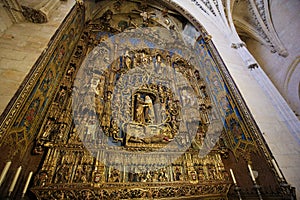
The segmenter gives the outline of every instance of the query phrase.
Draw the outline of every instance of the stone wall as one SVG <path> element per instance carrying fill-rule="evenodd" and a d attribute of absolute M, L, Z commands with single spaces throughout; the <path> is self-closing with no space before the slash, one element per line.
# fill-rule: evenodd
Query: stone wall
<path fill-rule="evenodd" d="M 0 21 L 6 22 L 8 23 L 0 23 L 0 28 L 4 30 L 0 38 L 0 77 L 1 75 L 0 84 L 0 113 L 2 113 L 28 73 L 38 58 L 46 47 L 51 38 L 61 23 L 75 3 L 75 1 L 65 1 L 67 2 L 62 2 L 58 9 L 55 10 L 47 23 L 41 24 L 36 24 L 24 21 L 23 23 L 10 24 L 6 14 L 4 8 L 0 7 Z"/>
<path fill-rule="evenodd" d="M 12 21 L 9 17 L 7 11 L 6 13 L 6 9 L 2 6 L 4 5 L 3 2 L 0 2 L 0 35 L 2 35 L 6 29 L 12 25 Z"/>
<path fill-rule="evenodd" d="M 279 37 L 288 51 L 289 55 L 285 58 L 272 53 L 264 46 L 253 40 L 246 40 L 246 43 L 249 50 L 253 55 L 268 76 L 285 99 L 299 119 L 300 109 L 299 80 L 300 82 L 300 67 L 299 63 L 300 57 L 300 50 L 299 46 L 300 42 L 299 33 L 300 29 L 299 16 L 300 2 L 296 0 L 285 2 L 278 0 L 270 1 L 273 24 Z M 299 144 L 288 134 L 284 131 L 272 131 L 273 127 L 277 129 L 283 121 L 279 120 L 272 120 L 266 117 L 263 119 L 269 128 L 265 130 L 265 134 L 264 136 L 278 161 L 281 168 L 288 180 L 297 187 L 298 185 L 298 194 L 299 196 L 300 179 L 298 171 L 300 166 L 299 153 Z M 300 133 L 298 129 L 298 139 Z"/>

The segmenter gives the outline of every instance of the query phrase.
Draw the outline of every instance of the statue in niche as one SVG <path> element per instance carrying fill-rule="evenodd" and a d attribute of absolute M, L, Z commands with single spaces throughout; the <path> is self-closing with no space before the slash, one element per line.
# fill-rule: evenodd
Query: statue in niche
<path fill-rule="evenodd" d="M 203 79 L 202 79 L 198 70 L 195 70 L 194 73 L 196 79 L 199 87 L 201 89 L 205 89 L 206 85 L 205 87 L 205 83 Z"/>
<path fill-rule="evenodd" d="M 48 175 L 47 171 L 41 171 L 40 173 L 35 176 L 34 181 L 34 185 L 37 186 L 41 186 L 41 187 L 45 186 L 48 180 Z"/>
<path fill-rule="evenodd" d="M 183 180 L 182 177 L 182 170 L 180 166 L 176 166 L 174 172 L 174 180 L 177 181 L 182 181 Z"/>
<path fill-rule="evenodd" d="M 205 179 L 205 175 L 203 170 L 202 167 L 199 167 L 197 171 L 198 176 L 198 180 L 200 181 L 204 181 Z"/>
<path fill-rule="evenodd" d="M 158 181 L 161 182 L 167 182 L 169 180 L 166 170 L 167 169 L 161 168 L 158 175 Z"/>
<path fill-rule="evenodd" d="M 176 116 L 180 114 L 180 112 L 179 114 L 180 108 L 179 101 L 175 100 L 177 101 L 169 100 L 169 104 L 168 105 L 170 112 L 173 116 Z"/>
<path fill-rule="evenodd" d="M 145 112 L 145 119 L 146 123 L 153 124 L 151 123 L 155 123 L 155 115 L 152 99 L 151 100 L 150 96 L 146 95 L 145 98 L 145 105 L 146 103 Z"/>
<path fill-rule="evenodd" d="M 170 124 L 171 122 L 172 137 L 176 134 L 179 128 L 179 120 L 177 120 L 175 115 L 172 115 L 171 120 Z"/>
<path fill-rule="evenodd" d="M 144 27 L 148 27 L 150 20 L 150 19 L 155 17 L 157 15 L 153 12 L 141 11 L 140 14 L 141 18 L 142 16 L 143 21 L 143 25 Z"/>
<path fill-rule="evenodd" d="M 149 170 L 147 170 L 146 178 L 146 182 L 152 182 L 153 180 Z"/>
<path fill-rule="evenodd" d="M 193 168 L 192 171 L 189 171 L 189 178 L 191 183 L 198 183 L 198 177 L 197 173 Z"/>
<path fill-rule="evenodd" d="M 165 74 L 165 69 L 166 65 L 162 62 L 162 58 L 160 54 L 159 53 L 156 57 L 155 68 L 156 68 L 156 72 L 159 74 Z"/>
<path fill-rule="evenodd" d="M 143 84 L 140 88 L 132 97 L 131 110 L 132 121 L 125 122 L 122 126 L 122 130 L 125 134 L 125 138 L 124 142 L 125 146 L 129 146 L 136 147 L 140 146 L 147 147 L 162 147 L 162 145 L 166 144 L 173 140 L 179 128 L 179 119 L 178 119 L 181 107 L 179 106 L 177 101 L 173 99 L 173 94 L 171 90 L 165 89 L 162 84 L 157 85 L 153 84 Z M 169 104 L 173 104 L 172 106 Z"/>
<path fill-rule="evenodd" d="M 62 123 L 63 124 L 59 124 L 59 130 L 58 128 L 57 133 L 55 137 L 55 141 L 58 142 L 64 142 L 66 130 L 67 130 L 67 125 Z"/>
<path fill-rule="evenodd" d="M 77 132 L 77 130 L 74 126 L 72 133 L 71 131 L 70 137 L 68 143 L 73 144 L 80 144 L 81 142 L 81 141 Z"/>
<path fill-rule="evenodd" d="M 87 182 L 86 173 L 83 169 L 82 165 L 78 165 L 78 167 L 77 167 L 74 179 L 74 182 L 80 183 L 78 182 L 85 183 Z"/>
<path fill-rule="evenodd" d="M 156 169 L 153 173 L 152 171 L 152 181 L 154 182 L 158 182 L 158 176 L 159 174 L 157 170 Z"/>
<path fill-rule="evenodd" d="M 64 164 L 61 167 L 60 166 L 56 172 L 56 176 L 55 183 L 66 183 L 68 180 L 70 175 L 69 172 L 70 169 L 68 165 Z"/>
<path fill-rule="evenodd" d="M 95 139 L 95 134 L 97 126 L 96 123 L 96 118 L 94 114 L 89 120 L 87 124 L 86 125 L 86 133 L 84 139 L 85 141 L 90 142 L 94 141 Z"/>
<path fill-rule="evenodd" d="M 141 67 L 146 68 L 146 67 L 150 67 L 150 59 L 146 51 L 144 50 L 142 51 L 140 52 L 142 53 L 139 53 L 141 63 Z"/>
<path fill-rule="evenodd" d="M 105 81 L 105 76 L 101 75 L 100 75 L 98 84 L 95 89 L 96 89 L 95 94 L 95 96 L 96 112 L 98 116 L 102 116 L 103 111 L 104 107 L 104 97 Z"/>
<path fill-rule="evenodd" d="M 112 65 L 112 69 L 109 75 L 108 83 L 107 87 L 107 91 L 108 91 L 112 92 L 113 91 L 116 79 L 116 75 L 115 71 L 118 71 L 114 69 Z"/>
<path fill-rule="evenodd" d="M 85 179 L 88 181 L 86 182 L 90 181 L 90 178 L 92 169 L 92 165 L 91 164 L 89 165 L 83 165 L 83 170 L 85 173 Z"/>
<path fill-rule="evenodd" d="M 92 157 L 90 154 L 84 154 L 82 158 L 81 163 L 85 165 L 92 165 L 94 161 L 93 155 Z"/>
<path fill-rule="evenodd" d="M 100 21 L 103 27 L 102 27 L 104 30 L 111 31 L 110 25 L 110 21 L 111 21 L 113 16 L 113 12 L 110 10 L 108 10 L 101 16 Z"/>
<path fill-rule="evenodd" d="M 40 139 L 44 141 L 48 141 L 53 130 L 54 121 L 53 121 L 49 119 L 48 120 L 45 126 L 44 131 L 42 134 L 41 138 Z"/>
<path fill-rule="evenodd" d="M 63 104 L 67 94 L 67 91 L 63 88 L 62 87 L 60 91 L 59 92 L 57 97 L 56 95 L 56 101 L 54 102 L 57 102 L 61 107 L 62 105 Z"/>
<path fill-rule="evenodd" d="M 128 19 L 126 20 L 121 20 L 118 24 L 118 28 L 121 30 L 118 30 L 122 32 L 127 29 L 128 30 L 137 28 L 138 26 L 137 24 L 133 22 L 132 18 L 129 14 L 128 16 Z"/>
<path fill-rule="evenodd" d="M 124 139 L 119 137 L 119 132 L 120 130 L 116 121 L 117 120 L 112 119 L 111 122 L 111 126 L 109 136 L 112 137 L 113 137 L 113 142 L 123 141 L 122 140 Z"/>
<path fill-rule="evenodd" d="M 129 52 L 130 51 L 126 50 L 124 58 L 124 67 L 125 69 L 124 70 L 126 71 L 131 69 L 131 65 L 132 61 L 130 55 L 129 56 Z"/>
<path fill-rule="evenodd" d="M 135 106 L 135 114 L 134 112 L 135 119 L 134 117 L 135 122 L 142 124 L 154 124 L 156 121 L 155 116 L 155 112 L 152 98 L 147 94 L 142 95 L 141 93 L 137 93 L 136 95 Z"/>
<path fill-rule="evenodd" d="M 114 168 L 110 174 L 109 178 L 109 182 L 120 182 L 120 171 L 119 170 Z"/>
<path fill-rule="evenodd" d="M 141 94 L 138 93 L 136 97 L 135 108 L 135 121 L 138 123 L 145 124 L 145 108 L 147 105 L 143 99 L 142 100 Z"/>
<path fill-rule="evenodd" d="M 166 102 L 166 98 L 167 98 L 165 93 L 164 88 L 161 82 L 160 84 L 159 82 L 158 87 L 158 92 L 160 99 L 161 103 L 165 103 Z"/>

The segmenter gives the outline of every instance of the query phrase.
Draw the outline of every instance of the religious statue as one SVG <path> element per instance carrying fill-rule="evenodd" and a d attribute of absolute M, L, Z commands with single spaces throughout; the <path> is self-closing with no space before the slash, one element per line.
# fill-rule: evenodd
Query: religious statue
<path fill-rule="evenodd" d="M 56 177 L 55 182 L 58 183 L 66 183 L 70 177 L 69 171 L 70 169 L 68 165 L 64 164 L 61 167 L 60 166 L 56 172 Z"/>
<path fill-rule="evenodd" d="M 126 71 L 132 68 L 131 67 L 132 60 L 129 54 L 129 52 L 130 51 L 126 50 L 124 58 L 124 67 L 125 69 L 124 70 Z"/>
<path fill-rule="evenodd" d="M 112 136 L 114 140 L 112 141 L 115 142 L 122 141 L 123 139 L 124 138 L 120 138 L 119 135 L 120 128 L 119 128 L 117 123 L 116 120 L 112 119 L 111 124 L 110 132 L 110 136 Z"/>
<path fill-rule="evenodd" d="M 78 165 L 74 179 L 74 182 L 78 182 L 85 183 L 87 182 L 86 173 L 83 169 L 82 165 Z"/>
<path fill-rule="evenodd" d="M 42 132 L 41 140 L 48 141 L 52 132 L 54 122 L 53 121 L 49 119 L 46 124 L 44 130 L 43 134 Z"/>
<path fill-rule="evenodd" d="M 146 123 L 152 124 L 150 123 L 155 123 L 155 116 L 154 109 L 153 105 L 152 100 L 147 94 L 145 97 L 145 102 L 146 106 L 145 111 L 145 119 Z"/>
<path fill-rule="evenodd" d="M 161 103 L 165 103 L 166 101 L 166 97 L 167 99 L 165 92 L 164 93 L 164 88 L 161 82 L 160 84 L 159 82 L 158 87 L 158 92 L 160 99 Z"/>
<path fill-rule="evenodd" d="M 144 27 L 148 27 L 150 19 L 156 16 L 157 15 L 153 12 L 141 11 L 140 14 L 141 18 L 142 16 L 143 21 L 143 25 Z"/>
<path fill-rule="evenodd" d="M 73 144 L 80 144 L 81 142 L 81 141 L 77 132 L 77 129 L 74 127 L 72 132 L 71 133 L 69 138 L 68 143 Z"/>
<path fill-rule="evenodd" d="M 158 175 L 158 181 L 161 182 L 167 182 L 169 180 L 168 177 L 166 170 L 163 168 L 161 168 Z"/>
<path fill-rule="evenodd" d="M 165 68 L 166 66 L 163 62 L 160 54 L 159 53 L 156 57 L 155 68 L 156 68 L 156 72 L 159 74 L 165 74 L 166 70 Z"/>
<path fill-rule="evenodd" d="M 174 177 L 175 181 L 181 181 L 182 179 L 182 173 L 180 167 L 176 166 L 174 173 Z"/>
<path fill-rule="evenodd" d="M 137 94 L 136 100 L 135 115 L 135 121 L 142 124 L 145 124 L 145 114 L 144 109 L 147 105 L 148 106 L 145 102 L 141 97 L 141 94 Z"/>
<path fill-rule="evenodd" d="M 120 182 L 120 171 L 119 170 L 114 168 L 111 173 L 109 177 L 109 182 Z"/>
<path fill-rule="evenodd" d="M 46 171 L 41 171 L 41 172 L 37 174 L 34 180 L 34 185 L 37 186 L 41 186 L 41 187 L 45 186 L 48 180 L 48 175 Z"/>
<path fill-rule="evenodd" d="M 85 138 L 84 136 L 85 141 L 90 142 L 94 140 L 95 140 L 95 134 L 97 126 L 96 123 L 96 117 L 94 116 L 93 115 L 86 125 L 86 131 L 87 129 L 86 133 Z"/>

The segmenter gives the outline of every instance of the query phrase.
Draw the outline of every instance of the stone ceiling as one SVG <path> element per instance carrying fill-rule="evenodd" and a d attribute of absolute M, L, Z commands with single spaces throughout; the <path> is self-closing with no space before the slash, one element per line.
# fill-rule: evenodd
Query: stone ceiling
<path fill-rule="evenodd" d="M 288 53 L 286 49 L 283 45 L 278 36 L 274 28 L 269 8 L 269 0 L 190 0 L 199 8 L 200 8 L 204 16 L 209 17 L 211 21 L 215 23 L 219 27 L 232 29 L 227 31 L 233 32 L 237 31 L 238 34 L 241 39 L 251 38 L 255 40 L 268 47 L 272 53 L 277 52 L 280 56 L 287 57 Z"/>
<path fill-rule="evenodd" d="M 237 31 L 241 39 L 252 38 L 269 48 L 272 53 L 276 52 L 281 56 L 285 57 L 288 56 L 288 52 L 278 37 L 273 25 L 269 8 L 270 4 L 269 0 L 189 0 L 198 7 L 203 15 L 207 17 L 219 27 L 226 28 L 233 32 Z M 59 4 L 59 0 L 3 0 L 5 7 L 9 8 L 12 15 L 16 21 L 21 20 L 25 16 L 25 19 L 34 23 L 42 23 L 47 22 L 49 17 Z M 99 0 L 87 1 L 89 0 L 75 0 L 78 2 L 85 2 L 98 4 Z M 16 12 L 16 11 L 22 11 L 23 16 Z"/>

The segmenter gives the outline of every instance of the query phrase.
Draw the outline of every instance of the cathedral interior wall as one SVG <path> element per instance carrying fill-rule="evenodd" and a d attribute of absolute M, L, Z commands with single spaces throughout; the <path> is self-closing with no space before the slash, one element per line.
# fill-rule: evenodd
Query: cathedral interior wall
<path fill-rule="evenodd" d="M 300 185 L 299 176 L 296 175 L 300 167 L 299 154 L 299 144 L 296 143 L 286 126 L 282 121 L 268 98 L 254 78 L 250 71 L 244 64 L 236 50 L 230 47 L 232 42 L 220 31 L 220 27 L 216 27 L 210 20 L 202 16 L 192 3 L 188 4 L 177 2 L 183 7 L 191 13 L 204 27 L 212 37 L 212 40 L 242 95 L 254 118 L 276 159 L 289 183 L 299 189 Z M 8 103 L 15 93 L 37 59 L 46 47 L 50 39 L 73 4 L 69 0 L 67 5 L 60 7 L 53 16 L 52 21 L 46 24 L 37 24 L 23 23 L 10 25 L 9 21 L 5 20 L 7 23 L 0 24 L 0 28 L 4 30 L 0 40 L 0 73 L 1 77 L 0 84 L 0 113 L 4 110 Z M 290 64 L 297 58 L 297 48 L 296 43 L 291 42 L 294 38 L 296 41 L 296 35 L 292 34 L 288 38 L 283 31 L 278 34 L 286 39 L 286 43 L 294 45 L 286 45 L 290 55 L 286 58 L 280 58 L 275 54 L 271 54 L 257 43 L 253 42 L 247 44 L 250 50 L 281 92 L 284 96 L 293 99 L 289 102 L 295 107 L 297 104 L 297 100 L 294 95 L 291 97 L 290 91 L 297 91 L 295 84 L 299 71 L 296 63 L 295 72 L 290 78 L 286 76 L 288 72 Z M 299 28 L 290 24 L 287 29 L 294 31 L 299 30 Z M 270 67 L 275 63 L 281 63 L 276 70 Z M 289 19 L 294 19 L 294 12 Z M 285 88 L 282 86 L 289 79 Z M 282 26 L 279 30 L 286 30 Z M 283 23 L 278 23 L 277 26 L 283 25 Z M 1 18 L 5 19 L 4 14 Z M 286 68 L 281 67 L 286 65 Z"/>
<path fill-rule="evenodd" d="M 1 3 L 0 4 L 0 35 L 2 35 L 6 29 L 12 25 L 12 20 L 10 19 L 8 14 L 3 6 L 5 4 Z"/>
<path fill-rule="evenodd" d="M 253 55 L 284 98 L 288 102 L 292 109 L 299 118 L 300 108 L 299 82 L 300 72 L 299 60 L 300 52 L 299 44 L 300 40 L 298 33 L 300 30 L 299 15 L 300 2 L 295 0 L 290 1 L 287 3 L 280 1 L 270 1 L 270 7 L 271 15 L 275 29 L 279 37 L 289 54 L 287 57 L 278 56 L 278 53 L 271 53 L 269 48 L 252 39 L 245 38 L 245 41 L 249 50 Z"/>
<path fill-rule="evenodd" d="M 47 45 L 54 34 L 74 4 L 74 1 L 69 1 L 65 2 L 62 2 L 58 9 L 55 10 L 47 23 L 42 24 L 38 24 L 25 21 L 13 24 L 7 13 L 6 8 L 1 7 L 0 14 L 1 20 L 0 24 L 1 28 L 0 41 L 0 72 L 1 76 L 0 85 L 0 113 L 2 113 L 10 101 L 36 61 L 42 53 L 47 47 Z"/>
<path fill-rule="evenodd" d="M 269 99 L 251 73 L 252 73 L 245 65 L 236 50 L 230 47 L 232 41 L 229 40 L 218 26 L 214 24 L 206 17 L 197 12 L 193 12 L 193 8 L 189 9 L 189 5 L 182 5 L 194 15 L 201 23 L 210 35 L 224 62 L 241 93 L 265 138 L 273 154 L 278 161 L 279 165 L 287 179 L 298 188 L 300 187 L 300 177 L 297 172 L 300 167 L 299 150 L 299 144 L 292 135 Z M 293 1 L 294 7 L 291 5 L 287 6 L 283 2 L 273 1 L 272 7 L 275 15 L 275 27 L 278 26 L 278 32 L 290 54 L 287 58 L 280 57 L 277 53 L 273 54 L 263 46 L 254 41 L 247 41 L 247 45 L 254 56 L 270 78 L 282 93 L 289 93 L 291 90 L 281 91 L 282 83 L 287 79 L 286 74 L 288 70 L 290 63 L 299 56 L 299 42 L 294 42 L 299 40 L 298 34 L 299 24 L 295 17 L 298 13 L 299 1 Z M 289 85 L 289 90 L 293 88 L 294 92 L 290 97 L 284 96 L 290 99 L 296 99 L 294 103 L 299 101 L 299 91 L 298 87 L 299 81 L 299 65 L 296 65 L 292 80 L 293 85 Z M 296 84 L 294 80 L 293 79 L 297 79 Z M 281 20 L 279 16 L 283 17 Z"/>

